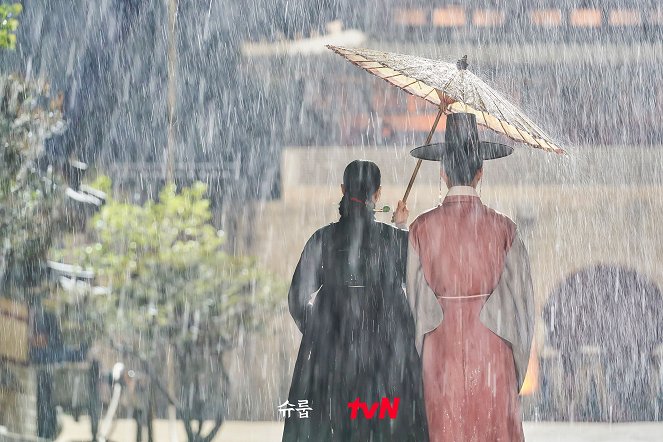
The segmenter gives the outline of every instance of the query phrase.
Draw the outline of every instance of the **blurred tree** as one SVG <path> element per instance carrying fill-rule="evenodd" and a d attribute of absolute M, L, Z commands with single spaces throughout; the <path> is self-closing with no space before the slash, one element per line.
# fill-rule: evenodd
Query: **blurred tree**
<path fill-rule="evenodd" d="M 18 28 L 19 22 L 15 17 L 20 14 L 22 10 L 22 5 L 19 3 L 14 3 L 12 4 L 0 4 L 0 48 L 5 48 L 14 49 L 16 42 L 16 36 L 15 32 Z"/>
<path fill-rule="evenodd" d="M 222 358 L 236 343 L 240 335 L 248 330 L 255 329 L 263 322 L 263 313 L 271 310 L 282 286 L 260 269 L 252 258 L 231 256 L 223 251 L 224 234 L 212 226 L 209 202 L 204 197 L 206 189 L 200 182 L 177 193 L 174 185 L 167 185 L 160 194 L 158 202 L 148 202 L 141 206 L 110 199 L 88 225 L 93 241 L 83 247 L 56 252 L 77 255 L 79 261 L 95 269 L 98 280 L 108 286 L 109 294 L 89 297 L 86 309 L 69 309 L 70 314 L 81 315 L 80 319 L 91 326 L 88 331 L 103 339 L 109 339 L 114 348 L 124 354 L 138 359 L 156 389 L 165 395 L 183 421 L 190 442 L 212 441 L 224 421 L 230 382 Z M 164 379 L 165 353 L 174 354 L 179 393 L 171 397 Z M 214 420 L 214 427 L 206 434 L 202 435 L 202 421 Z M 106 178 L 94 185 L 110 190 L 110 181 Z"/>
<path fill-rule="evenodd" d="M 44 144 L 47 139 L 66 130 L 56 99 L 47 108 L 48 84 L 38 81 L 26 81 L 16 76 L 0 75 L 0 291 L 4 296 L 27 302 L 36 288 L 41 282 L 45 274 L 46 254 L 51 245 L 59 220 L 66 215 L 63 209 L 64 193 L 61 189 L 62 178 L 49 166 L 43 168 L 39 163 L 44 154 Z"/>

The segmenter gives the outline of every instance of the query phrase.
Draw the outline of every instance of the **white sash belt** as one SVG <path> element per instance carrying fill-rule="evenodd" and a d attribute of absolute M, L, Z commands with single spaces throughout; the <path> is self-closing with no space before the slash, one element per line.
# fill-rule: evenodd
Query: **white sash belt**
<path fill-rule="evenodd" d="M 436 295 L 437 298 L 450 299 L 467 299 L 483 297 L 487 297 L 491 295 L 492 294 L 479 294 L 477 295 L 455 296 L 438 296 Z"/>

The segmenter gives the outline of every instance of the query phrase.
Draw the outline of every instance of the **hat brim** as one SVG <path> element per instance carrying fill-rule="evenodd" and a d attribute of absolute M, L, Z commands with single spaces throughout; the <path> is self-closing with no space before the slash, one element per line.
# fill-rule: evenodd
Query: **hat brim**
<path fill-rule="evenodd" d="M 424 160 L 435 161 L 441 161 L 444 157 L 453 153 L 454 151 L 454 145 L 447 143 L 434 143 L 418 147 L 410 151 L 410 154 L 414 157 Z M 482 141 L 479 144 L 479 150 L 482 160 L 489 160 L 501 158 L 509 155 L 513 153 L 513 148 L 504 144 Z"/>

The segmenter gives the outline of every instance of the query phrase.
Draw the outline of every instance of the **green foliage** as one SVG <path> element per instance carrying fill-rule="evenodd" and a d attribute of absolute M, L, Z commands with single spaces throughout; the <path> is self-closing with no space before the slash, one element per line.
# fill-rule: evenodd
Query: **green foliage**
<path fill-rule="evenodd" d="M 0 4 L 0 48 L 15 49 L 16 41 L 16 36 L 15 32 L 19 26 L 19 22 L 16 17 L 22 12 L 22 5 L 19 3 L 14 3 L 12 4 Z"/>
<path fill-rule="evenodd" d="M 112 189 L 112 183 L 109 177 L 102 175 L 98 175 L 93 182 L 89 184 L 89 186 L 102 192 L 106 194 L 110 194 Z"/>
<path fill-rule="evenodd" d="M 138 351 L 142 357 L 149 358 L 155 342 L 163 339 L 176 346 L 198 345 L 212 338 L 224 351 L 231 346 L 240 330 L 255 329 L 260 323 L 260 312 L 272 305 L 275 291 L 283 290 L 283 285 L 275 285 L 273 278 L 260 269 L 253 258 L 228 255 L 223 249 L 224 235 L 211 224 L 211 213 L 208 200 L 204 199 L 205 185 L 198 183 L 177 193 L 174 185 L 166 186 L 159 196 L 158 202 L 148 202 L 143 205 L 135 205 L 110 199 L 89 222 L 89 231 L 93 241 L 73 251 L 76 261 L 95 270 L 98 282 L 110 288 L 110 295 L 93 296 L 91 309 L 98 316 L 94 322 L 99 333 L 111 336 Z M 110 187 L 108 180 L 103 178 L 95 183 L 94 187 Z"/>
<path fill-rule="evenodd" d="M 55 227 L 60 216 L 64 196 L 59 186 L 61 179 L 49 170 L 44 174 L 37 166 L 37 161 L 42 157 L 45 140 L 66 130 L 59 109 L 46 110 L 48 103 L 48 84 L 37 81 L 26 81 L 16 76 L 0 75 L 0 281 L 9 282 L 2 287 L 2 295 L 18 299 L 24 298 L 25 286 L 37 284 L 41 275 L 35 270 L 43 260 L 51 244 Z"/>
<path fill-rule="evenodd" d="M 60 317 L 68 324 L 78 323 L 81 331 L 95 336 L 77 339 L 108 338 L 114 347 L 132 358 L 138 358 L 154 383 L 159 384 L 164 376 L 164 359 L 167 351 L 173 348 L 181 397 L 168 397 L 184 419 L 189 441 L 209 441 L 214 437 L 226 411 L 229 379 L 222 360 L 223 355 L 236 344 L 240 332 L 259 329 L 265 315 L 272 311 L 285 288 L 259 267 L 253 258 L 233 256 L 223 251 L 224 233 L 214 228 L 208 200 L 204 198 L 206 187 L 199 183 L 177 192 L 174 185 L 165 186 L 157 202 L 149 201 L 142 205 L 130 204 L 114 200 L 109 196 L 105 205 L 88 223 L 88 243 L 82 246 L 55 252 L 61 256 L 69 256 L 96 272 L 96 282 L 108 286 L 108 293 L 85 296 L 70 294 L 60 299 Z M 207 420 L 212 416 L 216 422 L 215 428 L 205 436 L 192 430 L 191 422 Z M 111 182 L 103 176 L 94 183 L 94 187 L 109 191 Z"/>

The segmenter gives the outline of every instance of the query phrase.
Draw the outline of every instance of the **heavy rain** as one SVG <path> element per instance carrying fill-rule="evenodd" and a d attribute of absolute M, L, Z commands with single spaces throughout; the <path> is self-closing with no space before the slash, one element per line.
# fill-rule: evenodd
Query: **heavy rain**
<path fill-rule="evenodd" d="M 228 441 L 659 441 L 663 439 L 663 117 L 663 6 L 655 0 L 460 1 L 444 0 L 0 0 L 0 442 L 9 441 Z"/>

